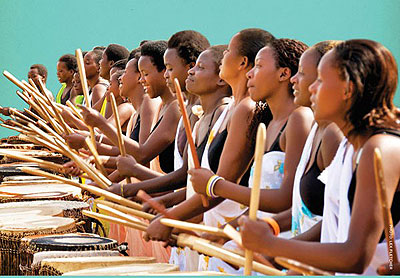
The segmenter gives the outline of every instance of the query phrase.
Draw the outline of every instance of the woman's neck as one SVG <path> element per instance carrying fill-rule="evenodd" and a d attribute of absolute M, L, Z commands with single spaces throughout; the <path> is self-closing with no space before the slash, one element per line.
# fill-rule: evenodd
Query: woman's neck
<path fill-rule="evenodd" d="M 145 94 L 144 90 L 142 90 L 138 92 L 134 92 L 129 98 L 129 99 L 131 102 L 136 111 L 140 111 L 139 110 L 142 104 L 145 97 L 145 96 L 149 97 Z"/>
<path fill-rule="evenodd" d="M 170 90 L 165 85 L 165 87 L 162 92 L 161 91 L 160 97 L 162 101 L 162 105 L 165 106 L 169 104 L 176 99 L 176 96 L 170 92 Z"/>
<path fill-rule="evenodd" d="M 87 79 L 87 84 L 88 82 L 89 87 L 93 88 L 99 81 L 100 77 L 99 75 L 96 75 L 92 77 Z"/>
<path fill-rule="evenodd" d="M 281 86 L 281 88 L 276 92 L 271 97 L 266 100 L 271 110 L 271 112 L 273 116 L 273 120 L 278 121 L 283 120 L 288 118 L 288 117 L 297 106 L 294 103 L 293 98 L 289 93 L 287 90 L 288 86 Z"/>
<path fill-rule="evenodd" d="M 245 74 L 244 74 L 242 75 L 241 75 L 235 80 L 230 83 L 230 85 L 232 89 L 232 94 L 234 98 L 235 105 L 236 105 L 242 101 L 245 98 L 249 96 L 248 88 L 247 87 L 247 79 Z"/>
<path fill-rule="evenodd" d="M 200 102 L 203 109 L 205 115 L 213 112 L 217 106 L 224 103 L 229 96 L 228 96 L 223 92 L 219 92 L 218 90 L 214 92 L 200 97 Z"/>

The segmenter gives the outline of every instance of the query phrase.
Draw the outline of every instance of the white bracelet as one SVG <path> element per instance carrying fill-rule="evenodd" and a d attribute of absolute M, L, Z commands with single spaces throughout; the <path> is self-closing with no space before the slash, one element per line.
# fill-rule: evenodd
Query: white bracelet
<path fill-rule="evenodd" d="M 100 137 L 99 141 L 97 142 L 102 143 L 103 137 L 104 139 L 104 134 L 101 134 Z"/>

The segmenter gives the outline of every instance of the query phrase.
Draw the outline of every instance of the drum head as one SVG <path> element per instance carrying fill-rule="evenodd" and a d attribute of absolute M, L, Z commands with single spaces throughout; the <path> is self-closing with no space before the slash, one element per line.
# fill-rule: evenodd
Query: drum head
<path fill-rule="evenodd" d="M 5 186 L 0 187 L 0 199 L 4 199 L 8 202 L 12 200 L 21 201 L 30 200 L 63 199 L 72 198 L 72 195 L 76 195 L 80 193 L 80 189 L 76 187 L 69 185 L 57 183 L 52 184 L 25 185 Z"/>
<path fill-rule="evenodd" d="M 143 275 L 151 273 L 163 273 L 175 271 L 179 271 L 179 267 L 177 265 L 162 263 L 156 263 L 154 264 L 136 264 L 122 265 L 113 267 L 101 268 L 95 268 L 83 270 L 64 273 L 63 275 L 68 276 L 84 276 L 88 275 L 93 276 L 109 276 L 107 275 L 116 276 L 122 276 L 133 275 L 131 276 Z"/>
<path fill-rule="evenodd" d="M 75 222 L 72 218 L 57 217 L 34 215 L 29 215 L 29 217 L 22 218 L 16 218 L 0 219 L 0 233 L 10 233 L 14 234 L 23 233 L 30 233 L 34 234 L 41 233 L 54 233 L 68 231 L 73 231 L 75 228 Z"/>
<path fill-rule="evenodd" d="M 117 241 L 112 239 L 100 237 L 84 236 L 69 235 L 67 236 L 48 236 L 35 239 L 31 240 L 30 245 L 34 250 L 43 251 L 75 251 L 94 250 L 110 250 L 117 247 Z"/>
<path fill-rule="evenodd" d="M 54 216 L 63 216 L 63 211 L 61 208 L 45 206 L 27 206 L 3 208 L 0 205 L 0 219 L 15 218 L 15 219 L 22 218 L 29 218 L 31 214 L 32 215 Z"/>

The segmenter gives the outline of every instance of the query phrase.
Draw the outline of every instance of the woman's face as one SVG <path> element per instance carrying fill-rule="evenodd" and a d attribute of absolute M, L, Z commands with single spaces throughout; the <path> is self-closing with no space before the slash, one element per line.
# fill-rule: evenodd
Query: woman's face
<path fill-rule="evenodd" d="M 255 101 L 264 101 L 268 99 L 274 92 L 279 85 L 279 74 L 280 76 L 279 68 L 277 68 L 276 63 L 274 56 L 274 50 L 268 46 L 261 49 L 257 54 L 255 61 L 255 65 L 247 74 L 248 81 L 247 84 L 248 90 L 252 99 Z"/>
<path fill-rule="evenodd" d="M 126 97 L 130 97 L 130 96 L 135 89 L 139 86 L 141 86 L 139 81 L 140 77 L 140 73 L 136 70 L 136 68 L 135 64 L 137 63 L 136 58 L 134 58 L 127 63 L 124 74 L 120 77 L 120 92 L 121 96 Z"/>
<path fill-rule="evenodd" d="M 140 81 L 145 91 L 150 97 L 150 98 L 154 98 L 158 97 L 164 88 L 165 87 L 164 70 L 160 72 L 158 71 L 156 66 L 154 65 L 150 56 L 141 56 L 139 60 L 138 65 L 141 77 L 140 76 Z"/>
<path fill-rule="evenodd" d="M 84 93 L 83 92 L 83 91 L 81 83 L 79 74 L 77 73 L 75 73 L 73 77 L 73 81 L 72 82 L 74 91 L 79 95 Z"/>
<path fill-rule="evenodd" d="M 94 77 L 99 74 L 100 70 L 100 65 L 96 63 L 94 59 L 91 51 L 84 56 L 84 64 L 86 75 L 87 78 L 89 79 Z"/>
<path fill-rule="evenodd" d="M 75 72 L 73 70 L 69 70 L 64 62 L 58 62 L 57 65 L 57 76 L 60 83 L 67 83 L 68 81 L 72 81 L 73 76 Z"/>
<path fill-rule="evenodd" d="M 220 80 L 216 63 L 214 61 L 211 51 L 207 50 L 201 53 L 198 58 L 196 62 L 195 66 L 188 71 L 189 74 L 186 80 L 186 88 L 188 92 L 200 96 L 209 93 L 211 93 L 215 91 L 217 87 Z"/>
<path fill-rule="evenodd" d="M 179 81 L 181 87 L 185 92 L 185 81 L 188 75 L 188 71 L 190 67 L 182 58 L 178 56 L 177 50 L 175 49 L 168 48 L 164 55 L 164 62 L 166 69 L 164 75 L 167 87 L 169 88 L 171 92 L 175 92 L 174 80 L 176 77 Z"/>
<path fill-rule="evenodd" d="M 100 61 L 100 76 L 104 78 L 108 78 L 108 77 L 110 73 L 111 65 L 111 61 L 109 61 L 107 55 L 103 51 L 102 58 Z"/>
<path fill-rule="evenodd" d="M 339 127 L 343 124 L 340 123 L 345 119 L 345 115 L 348 108 L 346 104 L 347 94 L 346 92 L 348 88 L 347 82 L 340 77 L 339 72 L 335 65 L 335 53 L 333 49 L 322 57 L 318 67 L 318 78 L 310 85 L 309 90 L 311 94 L 311 107 L 314 112 L 314 116 L 317 121 L 331 121 L 336 123 Z"/>
<path fill-rule="evenodd" d="M 309 86 L 314 82 L 317 77 L 317 59 L 319 54 L 315 50 L 311 49 L 304 52 L 301 57 L 299 63 L 298 71 L 290 80 L 293 85 L 294 102 L 296 105 L 309 107 L 311 106 Z"/>
<path fill-rule="evenodd" d="M 239 52 L 240 43 L 239 38 L 239 34 L 235 34 L 232 38 L 229 43 L 227 50 L 224 51 L 224 56 L 221 63 L 220 72 L 219 74 L 221 79 L 225 80 L 228 83 L 237 76 L 238 70 L 239 67 L 243 60 L 243 56 L 240 55 Z"/>
<path fill-rule="evenodd" d="M 109 90 L 113 93 L 115 97 L 119 96 L 120 92 L 119 91 L 119 85 L 118 74 L 115 73 L 111 75 L 110 79 L 110 83 Z"/>

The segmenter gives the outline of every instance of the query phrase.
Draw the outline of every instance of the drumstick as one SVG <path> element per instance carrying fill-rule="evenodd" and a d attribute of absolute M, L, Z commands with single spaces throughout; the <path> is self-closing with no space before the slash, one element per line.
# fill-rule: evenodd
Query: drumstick
<path fill-rule="evenodd" d="M 21 92 L 17 90 L 16 93 L 21 99 L 27 103 L 28 103 L 29 98 L 27 97 Z"/>
<path fill-rule="evenodd" d="M 198 224 L 172 219 L 167 218 L 163 218 L 159 220 L 163 225 L 175 228 L 177 228 L 189 231 L 195 231 L 204 232 L 218 236 L 226 238 L 227 237 L 225 233 L 220 229 L 216 227 L 214 227 Z"/>
<path fill-rule="evenodd" d="M 107 172 L 100 158 L 95 146 L 93 146 L 92 142 L 89 137 L 86 137 L 85 141 L 90 151 L 93 155 L 94 157 L 95 163 L 98 168 L 102 173 L 103 175 L 107 175 Z"/>
<path fill-rule="evenodd" d="M 76 49 L 75 53 L 76 55 L 80 78 L 84 95 L 85 101 L 87 107 L 90 108 L 90 102 L 89 97 L 88 88 L 85 70 L 81 49 Z M 89 130 L 91 135 L 91 139 L 94 146 L 96 145 L 94 129 L 90 126 L 87 126 Z"/>
<path fill-rule="evenodd" d="M 179 234 L 177 244 L 180 246 L 188 246 L 192 249 L 209 256 L 215 257 L 234 265 L 239 266 L 244 266 L 245 262 L 245 258 L 242 256 L 236 253 L 217 246 L 204 239 L 200 239 L 194 236 L 190 236 L 185 234 Z M 254 261 L 252 264 L 252 268 L 256 271 L 267 275 L 282 276 L 286 275 L 285 273 L 276 269 L 262 264 Z"/>
<path fill-rule="evenodd" d="M 174 81 L 175 89 L 177 97 L 181 112 L 182 112 L 182 119 L 184 124 L 187 140 L 187 142 L 190 148 L 194 164 L 194 166 L 196 169 L 200 168 L 200 165 L 192 135 L 192 132 L 189 119 L 186 110 L 179 82 L 177 78 L 175 78 Z M 200 194 L 203 206 L 204 207 L 208 207 L 209 205 L 207 198 L 207 197 L 202 194 Z"/>
<path fill-rule="evenodd" d="M 18 131 L 16 132 L 24 133 L 24 130 L 23 129 L 12 126 L 5 124 L 0 124 L 0 126 L 13 130 Z"/>
<path fill-rule="evenodd" d="M 35 123 L 35 121 L 25 115 L 21 113 L 16 109 L 14 108 L 10 108 L 10 112 L 15 115 L 25 120 L 30 122 Z"/>
<path fill-rule="evenodd" d="M 396 249 L 394 229 L 393 226 L 393 222 L 390 209 L 388 205 L 386 189 L 382 164 L 382 156 L 379 148 L 374 148 L 374 164 L 375 180 L 377 188 L 378 196 L 381 206 L 384 223 L 384 228 L 388 251 L 389 265 L 398 263 L 397 249 Z"/>
<path fill-rule="evenodd" d="M 93 186 L 79 183 L 66 178 L 48 173 L 47 172 L 27 167 L 21 167 L 20 169 L 25 172 L 31 174 L 45 177 L 65 182 L 65 183 L 79 187 L 92 193 L 98 196 L 104 196 L 105 198 L 125 206 L 135 209 L 140 210 L 142 209 L 142 205 L 135 202 L 129 200 L 118 195 L 100 188 Z"/>
<path fill-rule="evenodd" d="M 152 208 L 156 210 L 164 216 L 168 218 L 169 218 L 173 219 L 174 217 L 168 213 L 168 212 L 164 206 L 164 205 L 161 204 L 153 200 L 145 191 L 141 190 L 139 190 L 137 194 L 138 197 L 149 204 Z"/>
<path fill-rule="evenodd" d="M 259 207 L 260 192 L 260 188 L 262 165 L 262 161 L 265 149 L 266 128 L 264 124 L 260 123 L 258 127 L 256 141 L 255 153 L 254 166 L 254 172 L 253 185 L 251 191 L 250 203 L 249 210 L 249 218 L 254 221 L 258 220 L 257 219 L 257 211 Z M 244 275 L 246 276 L 251 275 L 252 268 L 253 252 L 246 249 L 245 251 L 246 265 L 245 263 Z"/>
<path fill-rule="evenodd" d="M 33 117 L 37 120 L 39 121 L 39 120 L 43 121 L 38 115 L 29 110 L 25 108 L 24 107 L 24 111 L 29 114 L 29 115 Z"/>
<path fill-rule="evenodd" d="M 104 200 L 99 199 L 95 199 L 94 202 L 99 204 L 103 204 L 110 207 L 125 213 L 134 215 L 135 216 L 140 217 L 145 219 L 150 220 L 154 219 L 155 216 L 149 213 L 144 212 L 139 210 L 134 209 L 119 205 L 115 203 Z"/>
<path fill-rule="evenodd" d="M 282 266 L 286 268 L 303 274 L 303 275 L 312 276 L 331 276 L 335 274 L 325 271 L 319 269 L 294 260 L 282 257 L 275 257 L 275 261 Z"/>
<path fill-rule="evenodd" d="M 148 226 L 148 224 L 139 220 L 136 218 L 124 213 L 112 208 L 102 204 L 97 204 L 97 207 L 111 214 L 115 217 L 131 222 L 136 224 L 141 225 L 147 228 Z"/>
<path fill-rule="evenodd" d="M 4 76 L 17 86 L 23 90 L 27 90 L 28 88 L 20 81 L 13 75 L 9 72 L 5 70 L 4 69 L 3 74 Z"/>
<path fill-rule="evenodd" d="M 84 122 L 84 120 L 82 116 L 75 106 L 68 100 L 66 103 L 69 108 L 71 108 L 72 112 L 83 122 Z"/>
<path fill-rule="evenodd" d="M 124 143 L 121 125 L 117 107 L 114 95 L 112 92 L 110 95 L 111 103 L 111 105 L 113 112 L 115 120 L 116 130 L 117 128 L 118 143 L 121 156 L 126 156 L 126 151 Z M 126 181 L 127 183 L 131 183 L 131 178 L 127 176 Z"/>
<path fill-rule="evenodd" d="M 147 230 L 147 227 L 122 219 L 106 215 L 89 211 L 87 210 L 83 210 L 82 213 L 83 215 L 94 218 L 99 220 L 103 220 L 114 223 L 133 228 L 138 230 L 145 231 Z"/>
<path fill-rule="evenodd" d="M 25 161 L 36 163 L 41 167 L 42 167 L 62 173 L 66 172 L 62 165 L 54 163 L 55 162 L 46 161 L 32 157 L 27 156 L 13 152 L 11 152 L 4 150 L 0 149 L 0 154 L 5 156 L 8 157 Z"/>
<path fill-rule="evenodd" d="M 50 98 L 47 94 L 46 94 L 44 85 L 40 79 L 39 78 L 39 82 L 40 86 L 44 93 L 44 95 L 48 102 L 52 108 L 57 119 L 63 128 L 66 134 L 68 135 L 72 133 L 73 133 L 72 129 L 66 124 L 64 120 Z"/>

